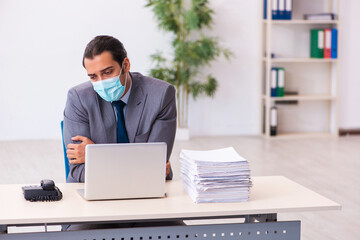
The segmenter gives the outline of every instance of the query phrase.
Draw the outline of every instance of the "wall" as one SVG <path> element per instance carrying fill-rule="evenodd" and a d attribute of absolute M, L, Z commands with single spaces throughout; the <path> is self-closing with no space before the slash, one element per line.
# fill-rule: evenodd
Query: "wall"
<path fill-rule="evenodd" d="M 0 84 L 1 88 L 0 101 L 0 140 L 33 139 L 47 139 L 60 138 L 60 123 L 68 89 L 77 84 L 87 80 L 86 71 L 81 67 L 82 54 L 86 45 L 95 35 L 104 34 L 112 35 L 120 39 L 128 50 L 132 65 L 132 70 L 147 74 L 151 66 L 148 56 L 158 50 L 169 52 L 171 36 L 158 30 L 150 9 L 144 8 L 146 1 L 142 0 L 125 1 L 105 0 L 79 0 L 75 1 L 65 0 L 1 0 L 0 5 Z M 255 135 L 260 133 L 260 90 L 259 79 L 260 53 L 261 1 L 235 0 L 212 0 L 211 5 L 215 12 L 214 20 L 215 24 L 210 34 L 220 37 L 222 44 L 232 50 L 236 57 L 229 62 L 222 58 L 204 71 L 212 73 L 219 81 L 219 88 L 214 98 L 200 98 L 196 101 L 190 100 L 190 115 L 189 122 L 192 135 Z M 360 88 L 359 74 L 356 70 L 358 49 L 359 35 L 358 31 L 351 31 L 360 19 L 355 10 L 360 8 L 357 0 L 343 1 L 342 11 L 349 13 L 342 16 L 343 31 L 340 35 L 342 54 L 340 92 L 340 127 L 360 127 L 360 111 L 356 111 L 356 103 L 360 100 L 356 90 Z"/>
<path fill-rule="evenodd" d="M 259 95 L 261 90 L 259 80 L 261 72 L 259 68 L 261 61 L 260 57 L 261 53 L 260 45 L 261 41 L 261 9 L 260 1 L 252 1 L 225 0 L 221 1 L 211 1 L 211 6 L 215 10 L 213 32 L 212 34 L 217 36 L 221 39 L 224 46 L 232 50 L 235 57 L 229 62 L 223 58 L 221 58 L 204 71 L 209 72 L 219 81 L 219 88 L 214 98 L 200 98 L 195 101 L 190 101 L 189 122 L 191 133 L 195 135 L 251 135 L 260 133 L 260 99 Z"/>
<path fill-rule="evenodd" d="M 150 67 L 149 55 L 157 49 L 167 51 L 168 47 L 169 37 L 158 31 L 157 27 L 153 20 L 153 15 L 150 9 L 143 8 L 146 2 L 142 0 L 130 1 L 100 0 L 78 0 L 74 1 L 66 0 L 62 1 L 54 0 L 1 0 L 0 5 L 0 77 L 1 81 L 0 108 L 1 115 L 0 122 L 0 140 L 27 139 L 43 139 L 60 138 L 60 123 L 68 89 L 73 86 L 88 80 L 86 72 L 82 66 L 82 55 L 86 45 L 95 35 L 105 34 L 114 36 L 122 41 L 127 49 L 132 65 L 132 70 L 146 73 Z"/>
<path fill-rule="evenodd" d="M 360 7 L 360 1 L 356 0 L 342 0 L 341 8 L 340 8 L 342 19 L 340 23 L 343 30 L 339 37 L 340 46 L 339 47 L 339 55 L 341 60 L 340 65 L 339 97 L 339 127 L 345 129 L 360 129 L 360 109 L 358 104 L 360 103 L 360 96 L 359 92 L 360 88 L 360 73 L 359 68 L 360 62 L 359 58 L 360 50 L 360 32 L 356 30 L 360 21 L 360 17 L 359 13 Z"/>

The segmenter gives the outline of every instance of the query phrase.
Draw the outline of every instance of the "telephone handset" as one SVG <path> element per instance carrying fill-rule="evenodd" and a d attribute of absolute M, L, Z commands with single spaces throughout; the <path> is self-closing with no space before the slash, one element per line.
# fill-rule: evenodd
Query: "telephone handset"
<path fill-rule="evenodd" d="M 24 196 L 25 199 L 31 201 L 31 202 L 38 201 L 57 201 L 62 199 L 62 194 L 58 187 L 56 187 L 54 181 L 44 179 L 46 180 L 41 180 L 40 185 L 41 186 L 23 186 L 22 188 Z"/>

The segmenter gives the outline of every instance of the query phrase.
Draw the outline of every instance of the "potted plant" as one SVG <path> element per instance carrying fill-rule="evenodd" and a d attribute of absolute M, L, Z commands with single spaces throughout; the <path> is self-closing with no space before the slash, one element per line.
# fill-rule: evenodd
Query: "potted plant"
<path fill-rule="evenodd" d="M 174 85 L 177 90 L 177 96 L 178 126 L 177 139 L 189 138 L 188 127 L 188 111 L 189 95 L 195 99 L 201 94 L 213 97 L 219 82 L 210 74 L 204 79 L 200 79 L 200 69 L 223 54 L 228 60 L 232 54 L 229 50 L 220 46 L 216 37 L 205 36 L 201 30 L 211 28 L 212 20 L 213 10 L 209 8 L 209 0 L 148 0 L 146 7 L 152 8 L 160 29 L 172 33 L 174 36 L 172 43 L 173 55 L 171 60 L 166 59 L 160 51 L 150 56 L 155 66 L 150 70 L 150 75 L 156 78 L 164 80 Z"/>

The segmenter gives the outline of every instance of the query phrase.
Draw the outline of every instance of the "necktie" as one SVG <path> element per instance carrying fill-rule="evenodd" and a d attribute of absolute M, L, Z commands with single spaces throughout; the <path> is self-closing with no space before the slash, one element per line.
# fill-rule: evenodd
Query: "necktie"
<path fill-rule="evenodd" d="M 113 102 L 116 109 L 117 119 L 117 143 L 129 143 L 128 136 L 126 131 L 124 115 L 123 110 L 125 103 L 122 101 L 121 100 Z"/>

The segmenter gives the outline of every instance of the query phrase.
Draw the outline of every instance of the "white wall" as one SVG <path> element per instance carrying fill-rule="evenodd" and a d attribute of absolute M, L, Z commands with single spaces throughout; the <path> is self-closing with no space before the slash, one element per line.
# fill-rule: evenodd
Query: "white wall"
<path fill-rule="evenodd" d="M 261 53 L 260 45 L 261 43 L 261 9 L 260 1 L 232 0 L 212 0 L 211 5 L 215 12 L 214 18 L 213 35 L 217 36 L 222 40 L 221 43 L 232 51 L 235 56 L 229 63 L 224 57 L 215 62 L 205 71 L 210 72 L 219 82 L 219 87 L 214 98 L 203 97 L 195 101 L 190 101 L 189 122 L 189 126 L 191 134 L 196 135 L 252 135 L 260 133 L 260 81 L 261 73 L 259 68 L 261 61 L 260 57 Z"/>
<path fill-rule="evenodd" d="M 65 104 L 67 91 L 70 87 L 87 80 L 86 71 L 81 67 L 82 54 L 87 43 L 96 35 L 105 34 L 115 36 L 123 42 L 128 51 L 132 64 L 132 70 L 147 74 L 150 68 L 149 55 L 157 50 L 170 51 L 170 36 L 158 30 L 150 9 L 144 7 L 146 0 L 134 0 L 130 1 L 120 0 L 0 0 L 0 7 L 0 140 L 31 139 L 45 139 L 60 138 L 59 124 L 62 118 L 62 112 Z M 222 58 L 205 71 L 210 71 L 219 81 L 220 86 L 214 98 L 199 98 L 196 102 L 190 101 L 190 127 L 192 135 L 252 135 L 260 133 L 260 87 L 258 79 L 260 78 L 260 54 L 261 1 L 235 0 L 212 0 L 211 5 L 216 13 L 214 17 L 215 24 L 211 33 L 221 39 L 223 44 L 234 52 L 236 56 L 230 63 Z M 360 127 L 360 112 L 355 105 L 359 100 L 359 71 L 357 71 L 360 33 L 354 30 L 360 18 L 355 9 L 360 9 L 358 0 L 344 0 L 342 10 L 348 14 L 343 14 L 342 25 L 343 30 L 340 34 L 341 63 L 340 100 L 340 127 Z"/>
<path fill-rule="evenodd" d="M 60 138 L 60 123 L 66 99 L 68 88 L 88 80 L 86 73 L 81 64 L 83 52 L 87 43 L 96 35 L 105 34 L 115 36 L 124 43 L 132 63 L 132 70 L 146 73 L 150 67 L 149 55 L 154 53 L 155 49 L 167 49 L 169 40 L 164 34 L 158 31 L 157 26 L 154 22 L 152 12 L 144 7 L 146 2 L 142 0 L 131 1 L 105 0 L 30 0 L 0 0 L 0 77 L 1 81 L 0 108 L 0 140 L 15 139 L 37 139 Z"/>
<path fill-rule="evenodd" d="M 360 129 L 360 109 L 359 105 L 360 101 L 360 57 L 360 33 L 358 24 L 360 21 L 360 17 L 359 13 L 360 9 L 360 0 L 342 0 L 342 4 L 340 9 L 342 18 L 340 23 L 342 30 L 339 37 L 340 47 L 339 45 L 340 69 L 339 92 L 339 127 L 346 129 Z"/>

